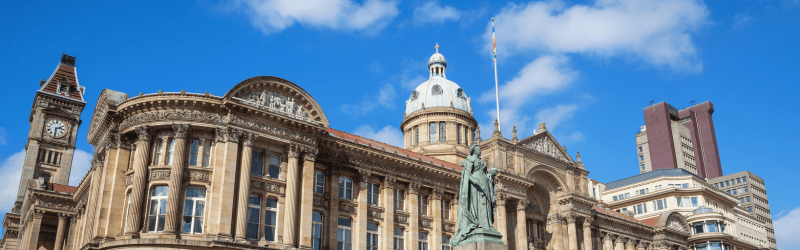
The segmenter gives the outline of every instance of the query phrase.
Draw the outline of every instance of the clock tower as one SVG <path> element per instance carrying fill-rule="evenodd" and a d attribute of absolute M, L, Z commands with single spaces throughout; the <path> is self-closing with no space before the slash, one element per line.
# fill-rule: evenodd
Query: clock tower
<path fill-rule="evenodd" d="M 64 54 L 54 71 L 47 80 L 42 80 L 38 89 L 35 94 L 31 112 L 29 117 L 30 129 L 26 146 L 26 150 L 16 203 L 12 212 L 18 212 L 23 201 L 26 188 L 30 179 L 41 179 L 46 183 L 52 183 L 68 185 L 78 130 L 81 123 L 80 116 L 86 103 L 84 99 L 85 88 L 79 84 L 75 63 L 75 57 Z"/>

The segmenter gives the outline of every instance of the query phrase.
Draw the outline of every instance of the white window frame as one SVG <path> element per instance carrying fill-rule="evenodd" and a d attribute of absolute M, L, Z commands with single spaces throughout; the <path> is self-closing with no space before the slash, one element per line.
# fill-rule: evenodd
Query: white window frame
<path fill-rule="evenodd" d="M 202 147 L 202 156 L 203 154 L 202 162 L 202 166 L 205 167 L 209 167 L 210 165 L 211 151 L 211 141 L 201 140 L 203 142 Z"/>
<path fill-rule="evenodd" d="M 251 165 L 250 167 L 251 175 L 259 176 L 263 176 L 264 174 L 264 170 L 265 154 L 264 150 L 253 148 L 252 147 L 251 154 Z M 260 171 L 257 171 L 257 166 Z"/>
<path fill-rule="evenodd" d="M 169 186 L 165 185 L 158 185 L 150 188 L 150 196 L 149 209 L 147 215 L 148 220 L 147 226 L 148 224 L 147 232 L 162 232 L 164 228 L 164 224 L 166 221 L 166 213 L 167 203 L 169 191 Z M 156 196 L 155 190 L 162 187 L 166 188 L 163 194 Z M 155 208 L 153 202 L 155 202 Z"/>
<path fill-rule="evenodd" d="M 419 242 L 418 246 L 418 250 L 429 250 L 428 240 L 429 234 L 426 232 L 420 231 L 419 233 L 419 237 L 418 242 Z"/>
<path fill-rule="evenodd" d="M 262 197 L 259 195 L 251 194 L 248 198 L 247 226 L 246 227 L 245 237 L 251 240 L 257 240 L 262 237 L 260 237 L 260 233 L 261 211 Z M 254 223 L 251 222 L 251 216 L 255 216 L 255 228 L 256 232 L 255 231 L 256 237 L 254 238 L 250 238 L 248 232 L 247 232 L 250 225 L 253 225 Z M 254 197 L 258 199 L 258 204 L 254 204 L 250 203 L 250 199 Z M 255 208 L 255 213 L 251 212 Z"/>
<path fill-rule="evenodd" d="M 345 217 L 339 217 L 337 221 L 337 249 L 352 250 L 352 223 L 352 219 Z M 349 225 L 342 225 L 341 220 L 347 220 Z M 344 236 L 340 235 L 344 234 Z"/>
<path fill-rule="evenodd" d="M 325 176 L 323 172 L 319 170 L 315 170 L 314 193 L 316 194 L 323 195 L 325 190 Z"/>
<path fill-rule="evenodd" d="M 312 246 L 312 250 L 320 250 L 323 242 L 322 237 L 324 230 L 324 217 L 321 212 L 313 211 L 312 214 L 312 238 L 311 242 Z M 315 214 L 318 214 L 320 220 L 318 221 L 314 218 L 316 218 Z M 319 241 L 317 244 L 315 240 Z"/>
<path fill-rule="evenodd" d="M 418 210 L 419 215 L 428 216 L 428 196 L 419 194 L 417 195 L 418 201 Z"/>
<path fill-rule="evenodd" d="M 404 202 L 405 194 L 404 190 L 400 189 L 393 189 L 393 208 L 397 211 L 404 211 Z"/>
<path fill-rule="evenodd" d="M 441 246 L 442 250 L 452 250 L 449 240 L 450 242 L 451 237 L 447 235 L 442 235 L 442 244 Z"/>
<path fill-rule="evenodd" d="M 379 232 L 379 226 L 377 223 L 369 222 L 367 224 L 367 228 L 366 237 L 367 243 L 366 241 L 367 250 L 378 250 L 379 248 L 380 237 Z M 372 226 L 374 226 L 374 230 L 369 229 Z"/>
<path fill-rule="evenodd" d="M 167 164 L 165 165 L 173 165 L 175 146 L 175 139 L 169 139 L 169 141 L 167 150 Z"/>
<path fill-rule="evenodd" d="M 202 234 L 204 227 L 203 228 L 205 210 L 206 204 L 207 191 L 205 187 L 193 187 L 189 186 L 186 191 L 186 195 L 184 197 L 184 209 L 183 218 L 181 226 L 181 232 L 191 234 Z M 187 197 L 190 189 L 195 189 L 202 190 L 202 197 Z M 189 232 L 183 231 L 183 226 L 186 222 L 187 217 L 191 217 L 189 224 L 190 228 Z M 197 211 L 198 204 L 202 204 L 202 210 L 198 216 Z M 186 215 L 186 210 L 190 207 L 187 207 L 191 204 L 192 207 L 190 208 L 192 212 L 190 215 Z M 199 221 L 200 225 L 199 231 L 198 232 L 195 224 Z M 187 201 L 192 202 L 188 205 Z"/>
<path fill-rule="evenodd" d="M 442 199 L 440 203 L 441 203 L 441 207 L 442 215 L 443 220 L 450 221 L 450 202 L 451 201 Z"/>
<path fill-rule="evenodd" d="M 157 142 L 153 147 L 155 152 L 153 160 L 156 163 L 152 164 L 157 166 L 163 164 L 163 153 L 162 151 L 164 147 L 164 140 L 161 138 L 156 138 Z"/>
<path fill-rule="evenodd" d="M 339 198 L 342 199 L 349 200 L 353 200 L 353 182 L 352 178 L 343 176 L 339 176 Z M 348 185 L 349 183 L 349 187 L 348 189 Z"/>
<path fill-rule="evenodd" d="M 367 183 L 367 199 L 368 205 L 373 205 L 377 206 L 379 203 L 380 189 L 380 185 L 371 183 Z"/>
<path fill-rule="evenodd" d="M 192 141 L 190 145 L 189 156 L 189 165 L 192 166 L 197 166 L 199 161 L 198 161 L 200 146 L 200 141 L 197 139 L 192 139 Z"/>
<path fill-rule="evenodd" d="M 266 165 L 266 171 L 267 177 L 275 179 L 279 179 L 281 171 L 280 167 L 281 163 L 281 156 L 276 154 L 268 154 L 269 156 L 269 161 Z M 273 168 L 276 172 L 276 175 L 274 176 L 273 177 L 272 172 Z"/>
<path fill-rule="evenodd" d="M 394 227 L 393 236 L 393 250 L 403 250 L 404 248 L 404 237 L 405 229 L 401 227 Z M 398 228 L 400 233 L 398 236 Z"/>
<path fill-rule="evenodd" d="M 278 232 L 277 223 L 277 218 L 279 214 L 278 207 L 278 199 L 273 197 L 267 197 L 262 201 L 264 209 L 262 213 L 264 214 L 264 220 L 262 220 L 261 228 L 263 228 L 263 234 L 264 239 L 268 242 L 277 242 L 277 230 Z M 273 231 L 272 240 L 266 240 L 266 232 L 268 227 L 271 227 Z M 273 212 L 275 216 L 272 216 L 273 221 L 271 225 L 266 221 L 268 217 L 266 213 Z M 274 200 L 275 207 L 268 206 L 270 200 Z"/>

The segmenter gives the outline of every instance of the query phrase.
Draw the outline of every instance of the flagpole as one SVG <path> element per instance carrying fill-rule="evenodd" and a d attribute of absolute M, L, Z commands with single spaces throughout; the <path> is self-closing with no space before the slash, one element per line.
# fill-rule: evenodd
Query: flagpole
<path fill-rule="evenodd" d="M 492 23 L 492 27 L 493 31 L 492 37 L 493 43 L 493 51 L 494 73 L 495 78 L 496 96 L 496 102 L 497 114 L 498 128 L 499 130 L 501 124 L 500 121 L 499 99 L 499 95 L 498 80 L 497 72 L 496 51 L 496 44 L 494 26 L 494 18 L 491 19 Z"/>

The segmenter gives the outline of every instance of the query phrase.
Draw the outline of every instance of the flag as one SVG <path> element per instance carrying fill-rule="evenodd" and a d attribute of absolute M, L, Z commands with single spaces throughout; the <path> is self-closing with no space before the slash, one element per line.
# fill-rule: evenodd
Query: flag
<path fill-rule="evenodd" d="M 493 51 L 493 55 L 496 59 L 496 46 L 495 29 L 493 19 L 492 17 L 492 33 Z"/>

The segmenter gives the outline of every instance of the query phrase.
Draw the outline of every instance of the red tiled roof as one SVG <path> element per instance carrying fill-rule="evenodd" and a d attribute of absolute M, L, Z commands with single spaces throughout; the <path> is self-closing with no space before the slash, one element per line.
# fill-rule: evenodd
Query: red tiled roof
<path fill-rule="evenodd" d="M 431 157 L 425 155 L 401 148 L 397 147 L 384 143 L 369 139 L 331 128 L 328 128 L 327 132 L 337 137 L 343 138 L 352 141 L 367 145 L 370 145 L 374 148 L 379 149 L 384 148 L 384 150 L 391 152 L 396 150 L 398 155 L 406 155 L 411 158 L 420 160 L 424 162 L 432 162 L 436 165 L 441 165 L 446 168 L 455 170 L 461 172 L 461 165 L 455 164 Z"/>
<path fill-rule="evenodd" d="M 657 220 L 658 222 L 659 217 L 653 217 L 651 218 L 650 218 L 642 220 L 640 221 L 644 224 L 647 225 L 654 227 L 655 227 Z"/>
<path fill-rule="evenodd" d="M 63 63 L 59 63 L 55 71 L 51 77 L 44 84 L 41 88 L 41 91 L 49 93 L 56 95 L 62 96 L 81 101 L 83 101 L 82 93 L 81 95 L 80 91 L 80 87 L 78 83 L 77 75 L 75 66 Z M 59 83 L 64 84 L 70 84 L 69 95 L 68 97 L 65 93 L 58 93 Z"/>
<path fill-rule="evenodd" d="M 597 206 L 594 206 L 593 209 L 594 210 L 605 214 L 614 216 L 618 217 L 634 222 L 639 223 L 643 223 L 642 221 L 638 220 L 633 217 L 621 213 L 615 212 L 617 211 L 608 210 L 601 208 Z"/>
<path fill-rule="evenodd" d="M 70 194 L 74 193 L 77 189 L 77 187 L 52 183 L 53 190 L 51 191 L 66 193 L 70 193 Z"/>

